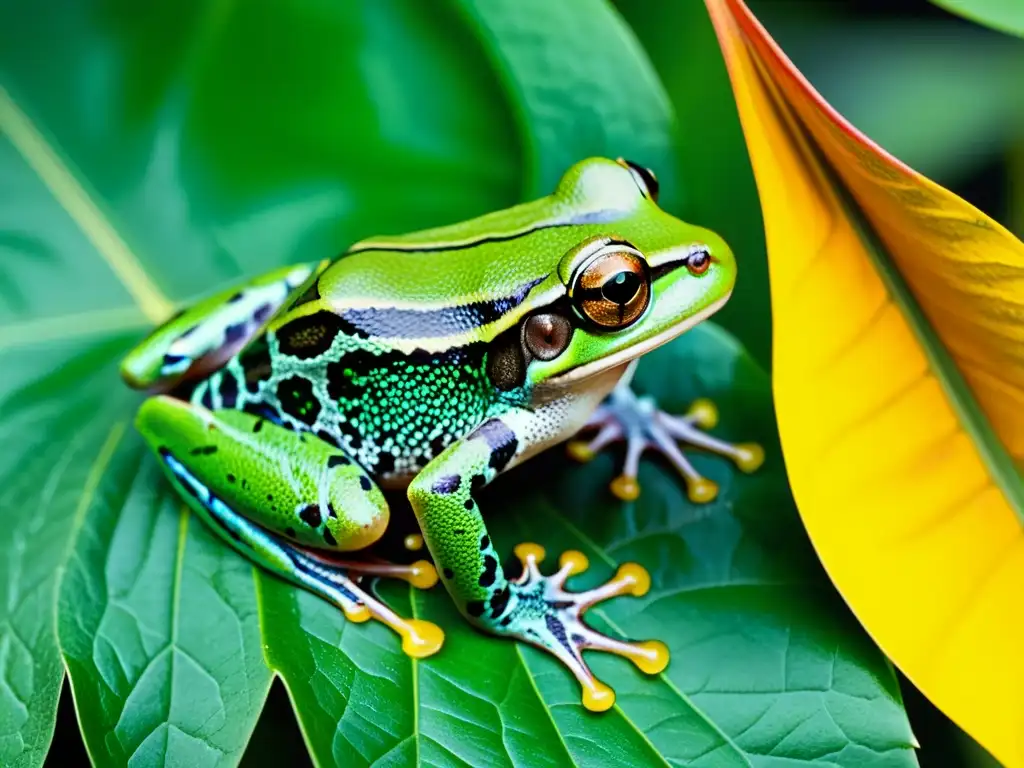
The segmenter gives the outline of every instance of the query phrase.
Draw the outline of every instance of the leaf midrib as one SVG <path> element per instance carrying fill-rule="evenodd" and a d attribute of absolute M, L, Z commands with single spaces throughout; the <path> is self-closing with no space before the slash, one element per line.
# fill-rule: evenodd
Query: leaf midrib
<path fill-rule="evenodd" d="M 161 322 L 172 314 L 173 304 L 153 281 L 134 254 L 75 175 L 54 144 L 46 138 L 33 122 L 18 106 L 4 87 L 0 85 L 0 134 L 4 134 L 62 208 L 72 219 L 124 286 L 144 315 L 153 323 Z"/>

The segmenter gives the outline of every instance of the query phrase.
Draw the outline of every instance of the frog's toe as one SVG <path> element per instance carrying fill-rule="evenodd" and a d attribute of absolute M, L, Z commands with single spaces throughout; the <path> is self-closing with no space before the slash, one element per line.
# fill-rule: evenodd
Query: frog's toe
<path fill-rule="evenodd" d="M 640 494 L 640 486 L 637 477 L 629 474 L 623 473 L 616 477 L 609 485 L 609 487 L 613 494 L 623 501 L 632 501 L 637 499 Z"/>
<path fill-rule="evenodd" d="M 590 461 L 608 445 L 624 439 L 623 426 L 612 411 L 606 405 L 601 405 L 596 409 L 587 422 L 582 428 L 580 432 L 596 429 L 596 433 L 590 440 L 572 440 L 567 445 L 567 451 L 570 457 L 580 462 Z"/>
<path fill-rule="evenodd" d="M 439 577 L 435 566 L 427 560 L 419 560 L 410 564 L 398 564 L 385 562 L 379 563 L 364 563 L 358 562 L 351 565 L 352 570 L 360 575 L 378 577 L 395 578 L 405 581 L 415 588 L 423 590 L 430 589 L 437 584 Z"/>
<path fill-rule="evenodd" d="M 633 501 L 640 495 L 640 487 L 637 479 L 640 457 L 647 451 L 657 452 L 666 458 L 685 480 L 689 499 L 695 503 L 708 503 L 718 495 L 718 485 L 700 474 L 680 449 L 680 443 L 728 457 L 744 474 L 756 471 L 764 462 L 764 449 L 754 443 L 733 444 L 708 435 L 703 431 L 714 427 L 718 421 L 718 410 L 709 399 L 696 399 L 684 416 L 674 416 L 659 409 L 652 397 L 638 397 L 627 387 L 618 387 L 595 412 L 583 429 L 598 430 L 590 441 L 577 440 L 569 443 L 569 454 L 579 460 L 589 460 L 607 445 L 616 442 L 626 442 L 625 456 L 620 474 L 610 484 L 611 492 L 622 500 Z"/>
<path fill-rule="evenodd" d="M 444 631 L 433 623 L 418 619 L 405 619 L 394 612 L 359 584 L 365 576 L 383 576 L 401 578 L 418 588 L 428 588 L 438 581 L 436 570 L 431 563 L 420 561 L 410 565 L 364 562 L 344 562 L 308 549 L 291 548 L 292 559 L 303 575 L 329 587 L 332 599 L 342 610 L 347 619 L 355 623 L 362 623 L 374 619 L 388 626 L 400 636 L 402 649 L 406 655 L 416 658 L 428 657 L 438 652 L 444 643 Z"/>
<path fill-rule="evenodd" d="M 403 580 L 415 588 L 425 590 L 430 589 L 437 584 L 439 577 L 435 565 L 427 560 L 418 560 L 409 564 L 394 563 L 384 560 L 348 560 L 338 558 L 332 554 L 306 549 L 305 553 L 307 557 L 313 559 L 330 568 L 343 570 L 349 573 L 354 580 L 361 580 L 365 577 L 376 578 L 393 578 Z"/>
<path fill-rule="evenodd" d="M 662 672 L 670 661 L 667 646 L 658 641 L 629 642 L 610 637 L 594 630 L 583 621 L 582 615 L 593 606 L 621 595 L 643 596 L 649 590 L 651 581 L 646 569 L 634 563 L 623 564 L 609 581 L 593 589 L 575 593 L 564 587 L 567 578 L 587 570 L 588 560 L 581 552 L 569 551 L 562 553 L 557 572 L 549 576 L 543 575 L 538 568 L 544 557 L 544 549 L 534 544 L 520 544 L 514 551 L 524 567 L 522 573 L 511 585 L 516 597 L 515 606 L 502 623 L 509 632 L 555 655 L 575 676 L 582 688 L 582 704 L 590 711 L 600 712 L 609 709 L 615 702 L 614 691 L 594 676 L 582 656 L 583 650 L 596 650 L 615 654 L 629 659 L 644 673 L 653 675 Z"/>

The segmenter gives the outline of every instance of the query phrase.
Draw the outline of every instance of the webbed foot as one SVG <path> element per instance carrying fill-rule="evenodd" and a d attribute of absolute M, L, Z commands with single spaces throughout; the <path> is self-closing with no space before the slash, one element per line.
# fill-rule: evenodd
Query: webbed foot
<path fill-rule="evenodd" d="M 495 631 L 513 635 L 550 652 L 569 668 L 582 687 L 582 703 L 589 711 L 602 712 L 613 706 L 616 696 L 611 688 L 596 678 L 582 658 L 582 651 L 587 649 L 608 652 L 628 658 L 643 672 L 651 675 L 663 672 L 669 661 L 669 651 L 663 643 L 654 640 L 633 643 L 611 638 L 592 629 L 583 622 L 582 614 L 594 605 L 620 595 L 642 596 L 650 589 L 650 578 L 646 570 L 635 563 L 622 564 L 612 579 L 600 586 L 583 592 L 569 592 L 564 586 L 567 579 L 586 570 L 589 564 L 582 552 L 566 551 L 560 556 L 558 572 L 547 577 L 538 568 L 546 553 L 538 544 L 519 544 L 514 551 L 523 566 L 522 575 L 508 582 L 511 595 L 508 608 Z"/>
<path fill-rule="evenodd" d="M 763 464 L 764 452 L 761 446 L 755 443 L 732 444 L 706 434 L 703 430 L 712 429 L 718 422 L 718 412 L 711 400 L 701 399 L 694 401 L 686 415 L 676 416 L 661 410 L 652 396 L 638 396 L 631 390 L 627 381 L 617 387 L 590 417 L 583 430 L 598 430 L 589 440 L 578 439 L 569 442 L 567 448 L 570 456 L 579 461 L 589 461 L 608 445 L 620 441 L 626 441 L 626 454 L 621 473 L 610 483 L 610 490 L 622 500 L 633 501 L 641 494 L 637 474 L 641 455 L 649 450 L 662 454 L 685 479 L 689 499 L 695 503 L 708 503 L 718 495 L 718 484 L 699 474 L 680 449 L 679 442 L 727 457 L 744 473 L 754 472 Z"/>

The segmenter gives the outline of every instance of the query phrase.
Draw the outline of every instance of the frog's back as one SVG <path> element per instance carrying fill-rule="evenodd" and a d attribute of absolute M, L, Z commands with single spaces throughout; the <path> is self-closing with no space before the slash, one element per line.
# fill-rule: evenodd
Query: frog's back
<path fill-rule="evenodd" d="M 295 429 L 312 432 L 350 452 L 369 471 L 382 479 L 408 478 L 449 445 L 498 412 L 530 401 L 528 383 L 500 381 L 495 348 L 512 334 L 526 315 L 563 297 L 566 289 L 557 267 L 560 257 L 587 237 L 619 232 L 651 250 L 670 243 L 655 214 L 635 217 L 637 189 L 592 178 L 585 196 L 583 174 L 623 174 L 621 166 L 609 162 L 581 165 L 577 175 L 569 174 L 553 195 L 450 226 L 403 235 L 364 240 L 336 259 L 269 322 L 266 332 L 197 389 L 194 399 L 210 407 L 235 407 L 261 413 Z"/>
<path fill-rule="evenodd" d="M 636 216 L 637 189 L 601 178 L 623 173 L 622 167 L 610 161 L 588 162 L 570 172 L 552 195 L 452 225 L 400 235 L 370 238 L 354 245 L 321 274 L 315 284 L 272 323 L 273 330 L 302 320 L 305 316 L 326 312 L 338 315 L 338 324 L 352 335 L 374 340 L 400 351 L 453 349 L 476 341 L 489 342 L 522 319 L 527 313 L 564 295 L 566 289 L 555 269 L 561 256 L 584 240 L 597 235 L 625 236 L 645 253 L 676 244 L 660 218 L 672 219 L 658 210 Z M 598 178 L 582 179 L 586 172 Z"/>

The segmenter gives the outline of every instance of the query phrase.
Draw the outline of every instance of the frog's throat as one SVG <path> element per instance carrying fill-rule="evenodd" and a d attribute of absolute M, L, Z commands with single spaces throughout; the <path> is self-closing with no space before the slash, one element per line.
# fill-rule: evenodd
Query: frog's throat
<path fill-rule="evenodd" d="M 559 376 L 553 377 L 537 387 L 538 391 L 551 387 L 563 388 L 567 385 L 592 377 L 604 371 L 627 363 L 674 339 L 702 322 L 720 310 L 728 301 L 731 296 L 731 291 L 717 301 L 680 323 L 670 327 L 641 342 L 603 358 L 569 370 Z"/>

